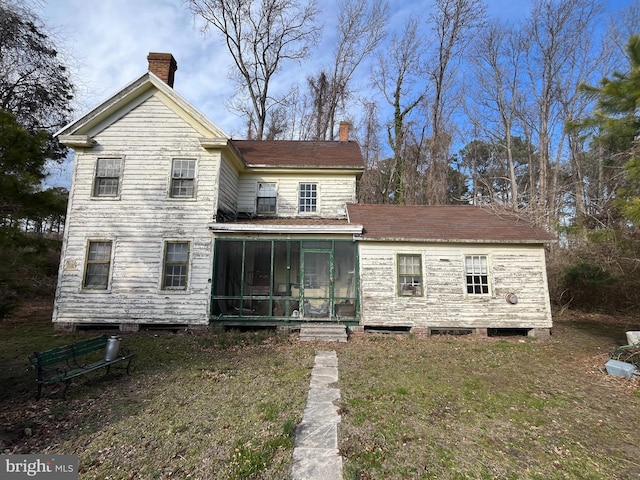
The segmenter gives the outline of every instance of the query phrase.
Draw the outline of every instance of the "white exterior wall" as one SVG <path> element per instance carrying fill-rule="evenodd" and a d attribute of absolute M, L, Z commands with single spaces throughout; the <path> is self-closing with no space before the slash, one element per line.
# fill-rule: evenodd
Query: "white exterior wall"
<path fill-rule="evenodd" d="M 540 245 L 507 245 L 390 243 L 361 241 L 359 245 L 361 302 L 361 324 L 365 326 L 402 326 L 430 328 L 551 328 L 552 320 L 547 284 L 544 248 Z M 424 288 L 424 295 L 420 297 L 403 297 L 398 295 L 397 254 L 421 254 Z M 487 255 L 489 272 L 489 295 L 470 295 L 466 293 L 465 259 L 466 255 Z M 505 296 L 510 293 L 517 295 L 518 303 L 514 305 L 507 302 Z"/>
<path fill-rule="evenodd" d="M 306 217 L 333 218 L 346 218 L 345 203 L 356 201 L 356 179 L 354 175 L 309 174 L 305 175 L 293 174 L 241 174 L 238 193 L 238 212 L 254 214 L 256 210 L 257 187 L 258 183 L 275 183 L 277 192 L 276 215 L 280 217 L 293 217 L 302 215 Z M 317 183 L 317 210 L 315 214 L 308 213 L 298 214 L 299 188 L 300 183 Z"/>
<path fill-rule="evenodd" d="M 157 98 L 152 96 L 105 129 L 94 135 L 97 146 L 76 152 L 73 183 L 70 196 L 53 321 L 64 323 L 170 323 L 207 324 L 212 260 L 212 237 L 207 227 L 216 209 L 220 153 L 203 149 L 198 141 L 201 135 L 187 122 Z M 161 290 L 164 248 L 164 242 L 169 240 L 190 241 L 190 249 L 187 291 Z M 113 242 L 109 286 L 107 290 L 86 290 L 82 288 L 88 240 L 109 240 Z M 97 158 L 106 156 L 122 156 L 123 162 L 120 183 L 120 194 L 117 198 L 91 197 Z M 173 158 L 191 158 L 196 160 L 196 190 L 194 199 L 169 199 L 170 178 Z"/>
<path fill-rule="evenodd" d="M 239 183 L 239 174 L 236 169 L 232 166 L 231 162 L 223 156 L 222 158 L 219 179 L 220 182 L 219 189 L 218 209 L 227 213 L 231 212 L 235 213 L 237 210 L 237 202 Z"/>

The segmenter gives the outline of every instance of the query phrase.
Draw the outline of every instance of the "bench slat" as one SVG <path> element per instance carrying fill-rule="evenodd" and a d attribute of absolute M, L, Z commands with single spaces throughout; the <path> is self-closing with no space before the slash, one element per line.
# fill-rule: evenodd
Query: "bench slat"
<path fill-rule="evenodd" d="M 75 356 L 81 356 L 95 351 L 100 350 L 105 348 L 107 343 L 107 336 L 103 334 L 103 336 L 88 340 L 78 342 L 72 345 Z"/>

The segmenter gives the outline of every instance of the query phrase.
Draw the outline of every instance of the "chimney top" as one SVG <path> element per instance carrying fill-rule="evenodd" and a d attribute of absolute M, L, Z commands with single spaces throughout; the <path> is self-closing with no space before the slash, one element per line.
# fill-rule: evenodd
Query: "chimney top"
<path fill-rule="evenodd" d="M 346 121 L 341 121 L 339 125 L 339 141 L 342 142 L 348 142 L 349 140 L 349 135 L 350 123 Z"/>
<path fill-rule="evenodd" d="M 150 52 L 147 58 L 148 62 L 148 70 L 153 73 L 166 83 L 172 88 L 173 88 L 175 73 L 177 69 L 177 62 L 171 53 L 158 53 Z"/>

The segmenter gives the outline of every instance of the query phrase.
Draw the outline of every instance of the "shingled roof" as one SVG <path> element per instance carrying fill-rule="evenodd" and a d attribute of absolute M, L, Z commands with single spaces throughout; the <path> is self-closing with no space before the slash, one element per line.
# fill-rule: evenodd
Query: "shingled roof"
<path fill-rule="evenodd" d="M 543 229 L 537 228 L 528 222 L 510 214 L 497 214 L 475 206 L 433 206 L 348 204 L 347 208 L 350 223 L 364 225 L 362 238 L 368 240 L 393 240 L 474 243 L 472 242 L 511 243 L 545 243 L 555 241 L 554 237 Z"/>
<path fill-rule="evenodd" d="M 270 167 L 340 169 L 364 169 L 364 161 L 358 143 L 351 141 L 344 142 L 332 141 L 285 141 L 279 140 L 269 141 L 231 140 L 243 157 L 248 167 Z"/>

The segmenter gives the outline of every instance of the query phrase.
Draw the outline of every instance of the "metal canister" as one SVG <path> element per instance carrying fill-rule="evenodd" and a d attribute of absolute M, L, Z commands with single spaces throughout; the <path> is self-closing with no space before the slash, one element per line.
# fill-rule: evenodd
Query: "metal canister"
<path fill-rule="evenodd" d="M 117 358 L 121 341 L 121 337 L 116 336 L 110 336 L 107 340 L 105 351 L 104 360 L 107 361 L 111 361 Z"/>

